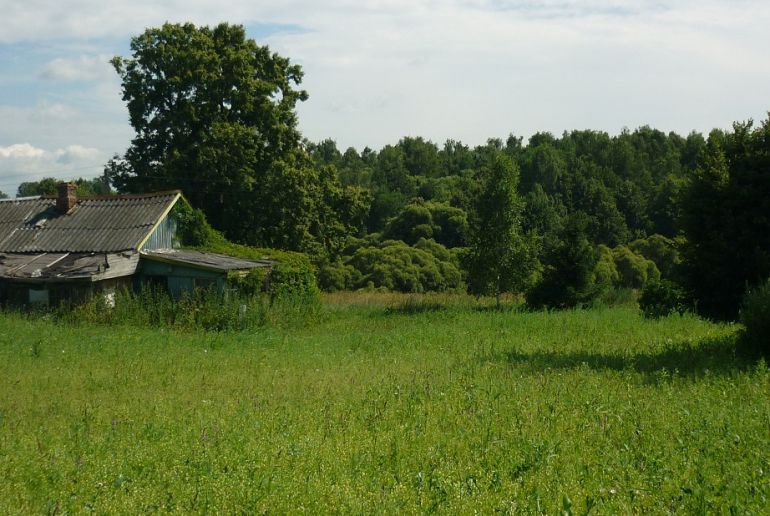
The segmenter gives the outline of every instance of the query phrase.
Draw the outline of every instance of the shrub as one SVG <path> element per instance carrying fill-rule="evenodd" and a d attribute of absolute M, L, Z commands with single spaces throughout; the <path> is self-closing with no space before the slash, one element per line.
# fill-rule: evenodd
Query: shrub
<path fill-rule="evenodd" d="M 647 259 L 640 255 L 635 253 L 625 246 L 618 246 L 612 250 L 617 271 L 619 275 L 619 281 L 617 286 L 629 288 L 642 288 L 649 282 L 655 282 L 660 280 L 660 273 L 657 267 L 653 261 Z"/>
<path fill-rule="evenodd" d="M 317 277 L 319 286 L 323 291 L 332 292 L 353 289 L 360 278 L 360 273 L 353 267 L 344 263 L 340 258 L 332 262 L 327 261 L 319 265 Z"/>
<path fill-rule="evenodd" d="M 643 313 L 646 318 L 657 318 L 666 316 L 676 313 L 684 313 L 687 308 L 686 296 L 682 288 L 677 283 L 667 280 L 649 282 L 643 289 L 639 302 L 639 305 Z"/>
<path fill-rule="evenodd" d="M 304 299 L 311 303 L 317 302 L 319 292 L 315 275 L 315 270 L 308 257 L 303 253 L 264 248 L 257 248 L 230 242 L 220 233 L 211 227 L 200 210 L 193 209 L 182 200 L 175 205 L 173 214 L 177 222 L 177 233 L 180 237 L 182 246 L 205 252 L 212 252 L 251 260 L 272 260 L 277 263 L 268 274 L 257 270 L 244 281 L 230 278 L 237 286 L 246 288 L 250 294 L 260 290 L 269 294 L 273 300 L 277 297 L 288 296 L 298 299 Z M 261 288 L 255 288 L 261 279 Z"/>
<path fill-rule="evenodd" d="M 348 262 L 357 272 L 354 278 L 353 288 L 384 288 L 391 291 L 410 292 L 445 291 L 457 290 L 463 287 L 462 274 L 459 269 L 455 255 L 444 247 L 432 240 L 421 239 L 412 247 L 400 241 L 385 241 L 377 246 L 363 247 L 358 249 Z"/>
<path fill-rule="evenodd" d="M 401 240 L 412 246 L 422 238 L 431 238 L 448 248 L 461 247 L 467 245 L 468 228 L 467 214 L 464 210 L 441 203 L 428 202 L 417 200 L 407 205 L 387 223 L 383 236 L 387 240 Z"/>
<path fill-rule="evenodd" d="M 770 352 L 770 278 L 763 284 L 753 289 L 748 290 L 744 297 L 740 313 L 740 319 L 745 327 L 744 334 L 747 341 L 758 350 L 764 353 Z"/>
<path fill-rule="evenodd" d="M 628 246 L 633 252 L 649 260 L 653 261 L 660 272 L 661 277 L 665 279 L 671 279 L 675 277 L 677 270 L 681 264 L 681 258 L 678 249 L 678 244 L 676 240 L 669 239 L 664 236 L 658 234 L 654 234 L 644 239 L 639 239 L 631 242 Z"/>
<path fill-rule="evenodd" d="M 619 283 L 620 277 L 615 262 L 612 250 L 601 243 L 597 248 L 597 262 L 594 271 L 595 282 L 603 291 L 607 291 Z"/>

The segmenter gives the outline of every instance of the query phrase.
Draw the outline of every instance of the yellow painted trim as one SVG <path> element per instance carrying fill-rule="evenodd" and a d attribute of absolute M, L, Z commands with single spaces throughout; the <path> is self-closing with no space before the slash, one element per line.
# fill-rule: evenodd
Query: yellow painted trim
<path fill-rule="evenodd" d="M 159 217 L 151 229 L 140 242 L 136 245 L 135 250 L 140 251 L 142 246 L 146 243 L 161 223 L 165 217 L 169 214 L 171 210 L 175 205 L 178 200 L 182 197 L 182 193 L 177 193 L 172 201 Z"/>

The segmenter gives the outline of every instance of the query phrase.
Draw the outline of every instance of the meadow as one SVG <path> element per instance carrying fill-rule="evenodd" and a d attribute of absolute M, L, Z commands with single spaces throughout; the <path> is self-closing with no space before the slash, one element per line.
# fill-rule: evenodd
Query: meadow
<path fill-rule="evenodd" d="M 255 330 L 216 333 L 120 326 L 71 324 L 0 313 L 0 513 L 270 512 L 275 513 L 473 513 L 509 512 L 523 514 L 764 513 L 770 504 L 770 372 L 763 361 L 743 355 L 738 342 L 740 326 L 714 324 L 689 315 L 646 321 L 633 306 L 547 313 L 500 309 L 460 298 L 344 294 L 324 297 L 324 310 L 302 323 L 276 324 Z"/>

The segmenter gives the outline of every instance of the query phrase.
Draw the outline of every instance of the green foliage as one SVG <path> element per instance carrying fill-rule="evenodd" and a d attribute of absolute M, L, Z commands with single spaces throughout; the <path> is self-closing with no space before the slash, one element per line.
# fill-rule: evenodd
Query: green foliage
<path fill-rule="evenodd" d="M 550 195 L 548 195 L 540 184 L 536 184 L 532 190 L 525 197 L 525 206 L 523 214 L 523 229 L 528 232 L 533 232 L 543 237 L 547 242 L 551 242 L 562 228 L 562 225 L 565 214 L 565 207 Z"/>
<path fill-rule="evenodd" d="M 266 324 L 268 303 L 264 297 L 220 292 L 214 289 L 210 290 L 197 289 L 192 294 L 184 293 L 180 299 L 172 299 L 165 290 L 146 287 L 137 293 L 125 291 L 116 293 L 114 307 L 106 306 L 101 296 L 94 296 L 84 303 L 71 307 L 61 306 L 56 314 L 58 319 L 78 324 L 123 325 L 156 328 L 172 328 L 185 331 L 203 330 L 208 331 L 234 331 L 258 328 Z"/>
<path fill-rule="evenodd" d="M 9 197 L 6 193 L 0 190 L 0 199 L 8 199 Z"/>
<path fill-rule="evenodd" d="M 420 137 L 405 137 L 400 140 L 398 145 L 402 150 L 404 158 L 404 166 L 411 176 L 434 177 L 442 174 L 441 166 L 438 154 L 438 148 L 433 142 L 427 141 Z"/>
<path fill-rule="evenodd" d="M 614 255 L 612 249 L 604 245 L 600 245 L 596 247 L 597 261 L 594 270 L 594 274 L 595 282 L 601 289 L 606 290 L 620 285 L 620 275 L 617 268 Z"/>
<path fill-rule="evenodd" d="M 172 215 L 176 223 L 176 232 L 180 244 L 185 247 L 200 247 L 209 245 L 225 245 L 227 242 L 223 235 L 212 228 L 202 210 L 193 208 L 183 197 L 173 206 Z"/>
<path fill-rule="evenodd" d="M 747 342 L 758 351 L 766 355 L 770 354 L 770 279 L 756 287 L 749 289 L 745 295 L 742 304 L 740 314 L 740 320 L 746 329 L 744 331 Z"/>
<path fill-rule="evenodd" d="M 361 283 L 361 273 L 355 269 L 352 265 L 346 264 L 340 257 L 332 262 L 327 262 L 323 263 L 319 266 L 317 276 L 319 287 L 324 291 L 329 292 L 333 292 L 352 289 L 357 285 Z"/>
<path fill-rule="evenodd" d="M 299 144 L 295 104 L 308 98 L 305 91 L 296 89 L 302 78 L 301 67 L 246 38 L 243 27 L 224 24 L 211 28 L 168 23 L 159 28 L 151 28 L 131 40 L 131 58 L 115 57 L 112 62 L 122 82 L 123 95 L 136 134 L 124 156 L 111 160 L 106 173 L 120 191 L 143 192 L 175 188 L 183 191 L 193 206 L 202 209 L 210 223 L 230 240 L 249 245 L 305 251 L 315 256 L 335 255 L 346 235 L 360 230 L 368 207 L 368 194 L 340 185 L 334 166 L 317 167 Z"/>
<path fill-rule="evenodd" d="M 736 326 L 714 324 L 688 315 L 647 322 L 631 309 L 523 313 L 476 309 L 472 299 L 457 307 L 443 297 L 411 296 L 343 294 L 327 315 L 307 325 L 223 333 L 170 331 L 163 328 L 64 324 L 0 313 L 0 513 L 131 514 L 150 512 L 219 513 L 398 513 L 488 514 L 514 512 L 556 514 L 568 507 L 574 514 L 763 514 L 770 494 L 767 472 L 768 369 L 736 354 Z"/>
<path fill-rule="evenodd" d="M 23 182 L 18 186 L 16 197 L 42 196 L 53 196 L 57 195 L 57 184 L 62 181 L 53 178 L 44 178 L 39 181 Z"/>
<path fill-rule="evenodd" d="M 177 223 L 177 232 L 182 246 L 200 250 L 248 259 L 263 260 L 272 260 L 276 262 L 268 276 L 263 277 L 261 271 L 255 271 L 245 279 L 232 279 L 236 283 L 245 288 L 247 292 L 263 291 L 271 295 L 273 299 L 277 297 L 293 297 L 299 299 L 305 299 L 310 303 L 317 303 L 318 289 L 315 276 L 315 270 L 306 254 L 274 249 L 252 247 L 229 242 L 224 236 L 209 225 L 202 211 L 193 208 L 182 198 L 174 207 L 173 215 Z M 264 280 L 261 289 L 256 288 L 257 282 Z"/>
<path fill-rule="evenodd" d="M 416 202 L 406 206 L 392 219 L 388 223 L 383 233 L 383 238 L 391 240 L 401 240 L 410 245 L 412 245 L 421 238 L 433 238 L 433 220 L 431 212 L 423 202 Z"/>
<path fill-rule="evenodd" d="M 78 304 L 63 304 L 48 313 L 57 321 L 79 326 L 88 325 L 98 325 L 142 327 L 189 332 L 194 331 L 229 332 L 253 330 L 267 326 L 284 326 L 288 324 L 304 324 L 317 318 L 319 306 L 317 297 L 312 303 L 307 296 L 294 293 L 275 298 L 262 292 L 265 278 L 263 269 L 244 278 L 232 278 L 226 291 L 214 289 L 197 289 L 191 293 L 186 292 L 178 299 L 173 299 L 166 290 L 144 285 L 140 291 L 121 290 L 115 293 L 114 304 L 107 305 L 103 296 L 96 295 Z M 32 310 L 31 316 L 40 315 L 40 311 Z"/>
<path fill-rule="evenodd" d="M 109 180 L 106 175 L 90 179 L 79 178 L 68 181 L 76 184 L 76 195 L 79 197 L 96 196 L 108 196 L 114 193 L 111 188 Z M 58 185 L 62 180 L 49 177 L 38 181 L 24 182 L 18 186 L 16 197 L 40 196 L 56 196 L 58 193 Z"/>
<path fill-rule="evenodd" d="M 384 190 L 374 193 L 367 219 L 367 228 L 370 233 L 382 231 L 385 228 L 387 221 L 396 216 L 406 204 L 406 198 L 403 193 Z"/>
<path fill-rule="evenodd" d="M 351 272 L 348 277 L 353 281 L 351 288 L 382 288 L 393 291 L 407 292 L 450 291 L 460 289 L 464 286 L 457 259 L 453 253 L 434 241 L 421 239 L 412 247 L 400 241 L 387 240 L 376 246 L 359 248 L 346 263 L 357 272 Z"/>
<path fill-rule="evenodd" d="M 202 245 L 199 250 L 229 255 L 246 259 L 265 260 L 271 260 L 276 262 L 266 280 L 264 291 L 270 294 L 273 299 L 278 298 L 305 299 L 308 303 L 312 304 L 317 302 L 319 292 L 316 280 L 314 267 L 306 254 L 265 248 L 258 248 L 231 243 L 223 244 Z"/>
<path fill-rule="evenodd" d="M 383 233 L 383 239 L 401 240 L 410 245 L 414 245 L 421 238 L 432 239 L 441 244 L 450 248 L 467 246 L 468 228 L 467 214 L 464 210 L 452 207 L 442 203 L 427 202 L 416 200 L 406 206 L 393 218 L 389 221 Z"/>
<path fill-rule="evenodd" d="M 521 292 L 526 288 L 536 267 L 536 255 L 535 240 L 522 234 L 521 223 L 524 204 L 517 192 L 519 177 L 518 167 L 504 154 L 498 153 L 483 174 L 483 182 L 482 191 L 476 202 L 470 225 L 470 249 L 466 256 L 465 267 L 468 273 L 469 290 L 478 294 L 499 294 L 503 292 Z"/>
<path fill-rule="evenodd" d="M 377 186 L 379 190 L 391 192 L 398 192 L 402 194 L 407 198 L 411 198 L 416 192 L 416 181 L 406 166 L 404 151 L 401 146 L 396 146 L 386 145 L 379 153 L 377 157 L 376 167 L 373 173 L 372 181 Z"/>
<path fill-rule="evenodd" d="M 736 319 L 746 285 L 758 284 L 770 276 L 770 162 L 770 116 L 755 129 L 752 122 L 734 124 L 732 132 L 712 131 L 696 172 L 686 190 L 682 206 L 683 213 L 682 224 L 687 241 L 683 249 L 685 284 L 696 299 L 698 312 L 709 317 L 723 319 Z"/>
<path fill-rule="evenodd" d="M 618 286 L 630 288 L 639 289 L 649 282 L 656 282 L 660 280 L 661 275 L 654 262 L 645 258 L 640 255 L 635 253 L 625 246 L 618 246 L 612 250 L 614 260 L 618 276 Z"/>
<path fill-rule="evenodd" d="M 568 219 L 555 247 L 547 250 L 543 261 L 544 268 L 541 279 L 526 292 L 527 304 L 532 308 L 571 308 L 589 305 L 607 286 L 596 284 L 595 272 L 599 258 L 599 254 L 588 241 L 586 237 L 587 217 L 578 214 Z M 610 269 L 607 274 L 613 275 Z"/>
<path fill-rule="evenodd" d="M 657 234 L 649 236 L 645 239 L 637 239 L 629 244 L 628 248 L 635 253 L 642 256 L 648 260 L 654 262 L 662 278 L 671 279 L 676 277 L 680 274 L 681 258 L 679 251 L 682 242 L 670 239 L 662 235 Z"/>
<path fill-rule="evenodd" d="M 295 89 L 303 75 L 299 66 L 246 38 L 243 27 L 223 23 L 213 28 L 167 23 L 159 28 L 151 28 L 131 40 L 131 58 L 114 57 L 112 62 L 122 82 L 123 100 L 127 102 L 131 124 L 137 133 L 125 157 L 128 170 L 113 170 L 116 183 L 123 190 L 153 190 L 180 187 L 189 194 L 193 206 L 202 206 L 212 220 L 211 206 L 203 200 L 224 193 L 224 186 L 239 192 L 252 178 L 255 171 L 261 172 L 296 148 L 299 141 L 294 110 L 296 103 L 307 98 L 306 91 Z M 226 152 L 230 157 L 211 171 L 200 166 L 213 163 Z M 232 145 L 222 150 L 223 143 Z"/>
<path fill-rule="evenodd" d="M 660 281 L 652 281 L 646 284 L 643 289 L 639 300 L 639 305 L 642 312 L 646 318 L 658 318 L 667 316 L 675 313 L 682 314 L 688 309 L 687 299 L 684 291 L 678 284 L 668 280 L 662 280 Z"/>

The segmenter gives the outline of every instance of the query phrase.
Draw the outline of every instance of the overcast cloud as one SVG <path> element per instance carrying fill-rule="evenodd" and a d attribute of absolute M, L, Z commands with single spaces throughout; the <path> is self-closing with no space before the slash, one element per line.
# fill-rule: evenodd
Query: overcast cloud
<path fill-rule="evenodd" d="M 153 1 L 0 1 L 0 172 L 0 190 L 13 194 L 19 181 L 45 176 L 96 175 L 108 157 L 127 148 L 131 135 L 117 80 L 107 61 L 115 53 L 127 55 L 130 37 L 165 21 L 213 24 L 223 21 L 245 24 L 249 35 L 303 66 L 310 99 L 299 107 L 300 128 L 311 141 L 331 137 L 342 147 L 380 147 L 405 135 L 421 135 L 439 142 L 451 137 L 473 145 L 512 133 L 526 137 L 539 130 L 599 129 L 614 133 L 645 124 L 682 133 L 728 126 L 735 120 L 764 118 L 770 106 L 770 63 L 765 56 L 770 45 L 770 3 L 761 0 L 705 1 L 558 0 L 346 1 L 319 2 L 298 0 L 280 2 L 177 0 L 158 5 Z"/>

